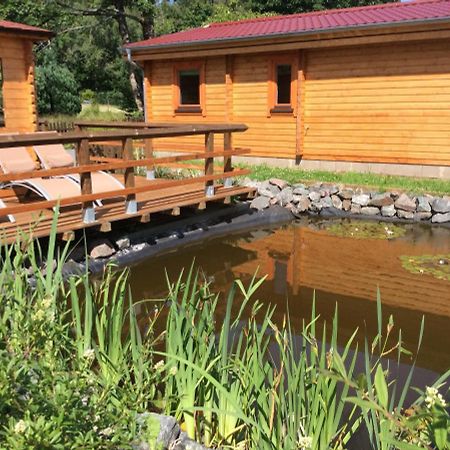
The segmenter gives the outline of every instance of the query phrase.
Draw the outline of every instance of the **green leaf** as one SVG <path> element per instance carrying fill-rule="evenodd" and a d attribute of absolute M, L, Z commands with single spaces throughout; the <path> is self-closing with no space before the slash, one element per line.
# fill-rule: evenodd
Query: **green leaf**
<path fill-rule="evenodd" d="M 386 381 L 383 370 L 381 365 L 378 365 L 376 372 L 374 381 L 376 393 L 380 404 L 386 410 L 388 406 L 388 389 Z"/>

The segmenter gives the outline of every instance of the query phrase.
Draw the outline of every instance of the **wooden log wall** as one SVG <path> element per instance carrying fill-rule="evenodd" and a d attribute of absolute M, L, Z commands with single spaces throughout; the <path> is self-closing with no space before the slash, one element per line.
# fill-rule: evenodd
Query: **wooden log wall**
<path fill-rule="evenodd" d="M 206 103 L 203 114 L 173 114 L 173 67 L 171 62 L 154 60 L 146 62 L 146 112 L 148 121 L 181 123 L 190 122 L 232 122 L 247 123 L 249 130 L 235 138 L 234 145 L 248 147 L 255 156 L 341 161 L 450 165 L 450 38 L 417 42 L 391 43 L 292 51 L 299 60 L 297 102 L 301 104 L 297 115 L 279 114 L 268 117 L 267 111 L 268 95 L 269 61 L 273 54 L 249 54 L 206 57 Z M 170 140 L 157 150 L 189 150 L 202 144 L 197 137 Z"/>
<path fill-rule="evenodd" d="M 34 79 L 34 66 L 31 40 L 0 33 L 0 57 L 3 73 L 3 105 L 5 121 L 5 127 L 0 127 L 0 133 L 23 132 L 32 132 L 37 130 L 37 118 Z"/>

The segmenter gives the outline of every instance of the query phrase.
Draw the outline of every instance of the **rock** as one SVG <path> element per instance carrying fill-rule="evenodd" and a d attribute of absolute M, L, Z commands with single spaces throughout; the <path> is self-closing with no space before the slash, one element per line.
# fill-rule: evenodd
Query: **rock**
<path fill-rule="evenodd" d="M 252 200 L 250 207 L 252 208 L 260 211 L 269 207 L 270 203 L 270 201 L 268 197 L 264 196 L 259 196 Z"/>
<path fill-rule="evenodd" d="M 333 207 L 333 204 L 330 196 L 326 196 L 320 200 L 320 204 L 322 205 L 322 208 L 329 208 Z"/>
<path fill-rule="evenodd" d="M 276 178 L 272 178 L 268 180 L 270 184 L 275 186 L 282 190 L 288 186 L 289 186 L 288 182 L 284 180 Z"/>
<path fill-rule="evenodd" d="M 338 194 L 339 197 L 344 200 L 351 200 L 354 193 L 353 189 L 347 188 L 346 188 L 339 191 Z"/>
<path fill-rule="evenodd" d="M 394 201 L 398 199 L 400 197 L 402 193 L 399 191 L 395 190 L 391 190 L 390 192 L 391 196 L 394 200 Z"/>
<path fill-rule="evenodd" d="M 334 208 L 341 210 L 343 206 L 343 203 L 341 199 L 338 195 L 332 195 L 331 198 L 332 204 Z"/>
<path fill-rule="evenodd" d="M 379 215 L 380 213 L 380 209 L 377 207 L 372 206 L 368 206 L 366 207 L 362 207 L 361 210 L 361 214 L 366 215 L 374 216 L 375 215 Z"/>
<path fill-rule="evenodd" d="M 410 220 L 414 218 L 414 212 L 410 211 L 407 211 L 400 209 L 397 210 L 397 215 L 399 218 L 406 219 Z"/>
<path fill-rule="evenodd" d="M 337 186 L 336 185 L 328 184 L 322 184 L 321 188 L 319 190 L 320 194 L 321 192 L 322 197 L 330 196 L 336 194 L 339 190 Z"/>
<path fill-rule="evenodd" d="M 366 206 L 368 205 L 370 200 L 370 196 L 367 194 L 356 194 L 352 196 L 352 203 L 361 206 Z"/>
<path fill-rule="evenodd" d="M 377 194 L 374 194 L 371 198 L 369 202 L 369 206 L 373 206 L 378 207 L 388 206 L 394 204 L 394 202 L 390 194 L 390 193 L 381 193 Z"/>
<path fill-rule="evenodd" d="M 311 191 L 308 196 L 311 201 L 313 202 L 317 202 L 321 199 L 321 195 L 320 192 L 315 191 Z"/>
<path fill-rule="evenodd" d="M 322 210 L 323 206 L 321 202 L 319 201 L 317 202 L 312 202 L 310 207 L 310 211 L 315 212 L 320 212 Z"/>
<path fill-rule="evenodd" d="M 306 196 L 300 196 L 300 198 L 298 202 L 295 210 L 301 213 L 308 211 L 311 205 L 311 203 L 308 197 Z"/>
<path fill-rule="evenodd" d="M 390 205 L 386 206 L 382 206 L 381 209 L 381 215 L 384 217 L 394 217 L 396 212 L 395 210 L 395 206 L 393 205 Z"/>
<path fill-rule="evenodd" d="M 272 198 L 280 193 L 281 190 L 276 186 L 271 184 L 267 181 L 265 181 L 259 185 L 258 190 L 257 190 L 259 195 L 262 195 L 267 197 Z"/>
<path fill-rule="evenodd" d="M 441 223 L 450 222 L 450 212 L 448 213 L 438 213 L 434 215 L 433 216 L 431 220 L 434 223 Z"/>
<path fill-rule="evenodd" d="M 270 199 L 269 200 L 269 205 L 272 206 L 279 204 L 281 200 L 279 195 L 278 195 Z"/>
<path fill-rule="evenodd" d="M 431 212 L 431 207 L 430 202 L 428 197 L 423 196 L 419 196 L 417 199 L 417 212 L 427 212 L 425 213 Z"/>
<path fill-rule="evenodd" d="M 114 255 L 116 251 L 111 243 L 108 240 L 104 239 L 102 240 L 94 241 L 90 247 L 89 256 L 94 259 L 108 258 Z"/>
<path fill-rule="evenodd" d="M 413 220 L 418 221 L 431 219 L 432 213 L 430 212 L 416 212 L 415 214 L 414 212 Z"/>
<path fill-rule="evenodd" d="M 291 187 L 287 187 L 283 189 L 279 195 L 278 195 L 281 206 L 285 206 L 293 201 L 293 190 Z"/>
<path fill-rule="evenodd" d="M 306 197 L 309 193 L 309 190 L 303 185 L 295 185 L 293 188 L 293 194 L 296 195 L 306 195 Z"/>
<path fill-rule="evenodd" d="M 357 204 L 352 203 L 351 206 L 350 212 L 353 214 L 361 214 L 361 206 Z"/>
<path fill-rule="evenodd" d="M 126 237 L 116 240 L 115 244 L 119 250 L 123 250 L 130 247 L 130 239 Z"/>
<path fill-rule="evenodd" d="M 416 200 L 417 199 L 409 197 L 406 193 L 402 193 L 397 199 L 394 204 L 397 209 L 409 212 L 414 212 L 416 209 Z"/>
<path fill-rule="evenodd" d="M 342 209 L 345 211 L 350 211 L 351 207 L 351 200 L 349 199 L 344 199 L 342 202 Z"/>
<path fill-rule="evenodd" d="M 432 206 L 432 210 L 437 213 L 449 213 L 450 211 L 450 201 L 449 199 L 444 197 L 445 198 L 437 198 L 433 201 Z"/>
<path fill-rule="evenodd" d="M 257 181 L 251 179 L 247 177 L 245 177 L 240 184 L 246 187 L 257 188 L 259 187 L 261 183 Z"/>

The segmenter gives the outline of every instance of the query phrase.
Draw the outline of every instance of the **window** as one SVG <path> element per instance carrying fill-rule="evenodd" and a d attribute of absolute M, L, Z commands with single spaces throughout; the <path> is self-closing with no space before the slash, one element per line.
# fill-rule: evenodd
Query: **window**
<path fill-rule="evenodd" d="M 186 63 L 174 64 L 174 114 L 181 114 L 185 113 L 198 114 L 204 114 L 204 91 L 205 87 L 204 78 L 204 64 L 201 62 L 190 62 Z"/>
<path fill-rule="evenodd" d="M 0 127 L 5 127 L 4 109 L 3 102 L 3 75 L 2 62 L 0 59 Z"/>
<path fill-rule="evenodd" d="M 269 94 L 268 117 L 275 113 L 295 114 L 297 90 L 297 65 L 295 56 L 282 56 L 271 60 L 269 67 Z"/>

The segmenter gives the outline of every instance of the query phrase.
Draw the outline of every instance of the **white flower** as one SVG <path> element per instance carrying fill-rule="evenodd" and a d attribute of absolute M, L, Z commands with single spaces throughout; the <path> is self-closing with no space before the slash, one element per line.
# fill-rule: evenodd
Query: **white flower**
<path fill-rule="evenodd" d="M 169 374 L 173 376 L 175 376 L 177 374 L 178 370 L 176 366 L 174 366 L 169 370 Z"/>
<path fill-rule="evenodd" d="M 87 406 L 89 399 L 87 396 L 83 396 L 85 397 L 82 397 L 81 402 L 83 406 Z"/>
<path fill-rule="evenodd" d="M 83 357 L 89 360 L 90 360 L 94 359 L 95 353 L 95 351 L 93 349 L 89 348 L 85 350 L 83 354 Z"/>
<path fill-rule="evenodd" d="M 108 437 L 112 435 L 114 431 L 113 428 L 109 427 L 106 428 L 102 430 L 101 430 L 99 434 L 103 436 Z"/>
<path fill-rule="evenodd" d="M 438 405 L 444 407 L 446 407 L 446 403 L 443 397 L 435 387 L 428 387 L 427 385 L 426 389 L 426 393 L 425 402 L 428 408 L 430 408 L 434 406 L 434 405 Z"/>
<path fill-rule="evenodd" d="M 25 421 L 21 420 L 18 422 L 17 422 L 14 428 L 15 433 L 20 434 L 24 433 L 25 432 L 27 428 L 27 424 Z"/>
<path fill-rule="evenodd" d="M 308 436 L 302 436 L 299 432 L 297 444 L 299 450 L 306 450 L 311 449 L 312 443 L 312 438 Z"/>
<path fill-rule="evenodd" d="M 154 370 L 157 371 L 161 371 L 163 369 L 164 365 L 164 361 L 162 360 L 158 361 L 154 366 Z"/>

